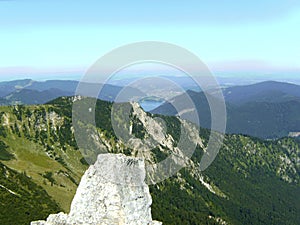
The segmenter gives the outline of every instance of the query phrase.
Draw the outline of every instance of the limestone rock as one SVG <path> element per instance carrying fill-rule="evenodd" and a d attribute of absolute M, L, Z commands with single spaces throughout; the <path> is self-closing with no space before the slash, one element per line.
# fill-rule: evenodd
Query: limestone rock
<path fill-rule="evenodd" d="M 41 221 L 31 222 L 31 225 L 76 225 L 74 224 L 95 225 L 158 225 L 163 223 L 152 220 L 150 207 L 152 202 L 148 186 L 145 182 L 145 171 L 144 160 L 119 154 L 100 154 L 95 164 L 88 169 L 83 176 L 72 203 L 69 215 L 62 213 L 48 216 L 47 221 Z"/>

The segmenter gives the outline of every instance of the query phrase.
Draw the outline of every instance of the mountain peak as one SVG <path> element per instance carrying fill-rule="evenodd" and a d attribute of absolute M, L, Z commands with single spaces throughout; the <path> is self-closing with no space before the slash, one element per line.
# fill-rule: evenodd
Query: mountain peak
<path fill-rule="evenodd" d="M 150 208 L 152 201 L 148 187 L 145 182 L 145 171 L 144 160 L 119 154 L 100 154 L 95 164 L 90 167 L 83 176 L 72 203 L 70 212 L 68 215 L 61 213 L 49 216 L 47 221 L 42 221 L 32 222 L 31 225 L 38 225 L 81 224 L 92 225 L 96 224 L 111 225 L 115 224 L 134 225 L 159 225 L 163 223 L 152 221 L 151 208 Z"/>
<path fill-rule="evenodd" d="M 271 86 L 269 85 L 274 86 L 296 86 L 300 87 L 297 85 L 292 83 L 279 81 L 267 80 L 268 81 L 264 81 L 250 85 L 248 86 L 255 86 L 266 85 Z"/>

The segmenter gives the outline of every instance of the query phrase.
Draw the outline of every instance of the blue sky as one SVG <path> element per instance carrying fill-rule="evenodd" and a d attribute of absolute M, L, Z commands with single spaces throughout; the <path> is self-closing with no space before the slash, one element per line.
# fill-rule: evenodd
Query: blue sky
<path fill-rule="evenodd" d="M 294 0 L 257 0 L 249 1 L 243 0 L 179 1 L 159 0 L 145 1 L 91 1 L 87 0 L 69 1 L 8 0 L 0 1 L 0 80 L 5 79 L 9 76 L 15 78 L 25 76 L 39 79 L 42 73 L 44 77 L 57 78 L 63 76 L 67 78 L 79 77 L 93 62 L 107 52 L 117 47 L 131 42 L 151 40 L 164 41 L 179 45 L 195 53 L 210 67 L 213 72 L 249 72 L 275 73 L 300 71 L 300 1 Z"/>

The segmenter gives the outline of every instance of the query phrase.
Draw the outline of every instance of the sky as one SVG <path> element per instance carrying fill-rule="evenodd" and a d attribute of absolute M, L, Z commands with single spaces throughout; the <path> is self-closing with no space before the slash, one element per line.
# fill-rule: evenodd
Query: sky
<path fill-rule="evenodd" d="M 194 53 L 214 72 L 220 75 L 237 74 L 284 74 L 291 74 L 296 77 L 300 70 L 300 1 L 294 0 L 224 0 L 172 1 L 168 0 L 160 1 L 156 0 L 148 1 L 139 0 L 123 1 L 55 0 L 0 0 L 0 80 L 7 80 L 19 78 L 48 79 L 52 78 L 79 79 L 96 60 L 106 53 L 120 46 L 134 42 L 151 40 L 169 42 L 180 46 Z"/>

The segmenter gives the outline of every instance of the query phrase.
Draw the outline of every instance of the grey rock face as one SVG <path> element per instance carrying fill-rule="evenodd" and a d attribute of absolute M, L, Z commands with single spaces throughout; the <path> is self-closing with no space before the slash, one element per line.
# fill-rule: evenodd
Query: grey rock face
<path fill-rule="evenodd" d="M 88 169 L 83 176 L 72 203 L 69 215 L 62 213 L 48 216 L 47 221 L 41 221 L 31 222 L 31 225 L 73 225 L 77 224 L 92 225 L 158 225 L 163 223 L 152 220 L 150 207 L 152 202 L 148 187 L 144 180 L 145 178 L 145 169 L 143 160 L 119 154 L 100 154 L 95 164 Z"/>

